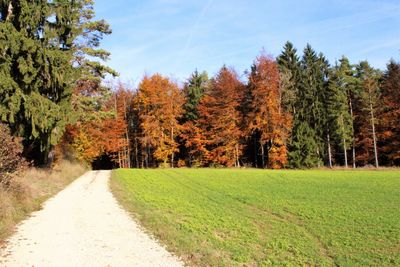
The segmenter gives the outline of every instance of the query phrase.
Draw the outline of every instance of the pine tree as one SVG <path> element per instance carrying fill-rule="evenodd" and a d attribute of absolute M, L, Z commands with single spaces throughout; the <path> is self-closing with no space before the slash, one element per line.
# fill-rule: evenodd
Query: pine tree
<path fill-rule="evenodd" d="M 286 83 L 292 88 L 293 93 L 289 94 L 295 96 L 290 105 L 293 113 L 293 128 L 291 134 L 291 139 L 289 149 L 289 157 L 290 165 L 294 167 L 310 167 L 319 166 L 323 158 L 324 153 L 326 114 L 324 106 L 326 99 L 327 73 L 328 65 L 327 61 L 322 54 L 318 55 L 308 44 L 304 50 L 304 55 L 299 63 L 296 55 L 296 51 L 290 43 L 286 43 L 284 52 L 277 58 L 280 65 L 281 73 L 288 76 L 290 83 Z"/>
<path fill-rule="evenodd" d="M 320 161 L 319 156 L 317 153 L 318 145 L 316 142 L 315 136 L 316 134 L 314 130 L 306 121 L 302 121 L 298 119 L 296 119 L 292 131 L 292 137 L 290 145 L 289 158 L 289 162 L 291 167 L 296 168 L 311 168 L 317 166 Z"/>
<path fill-rule="evenodd" d="M 0 4 L 0 70 L 2 78 L 0 82 L 0 120 L 7 122 L 12 130 L 13 134 L 24 137 L 24 153 L 38 164 L 46 164 L 49 151 L 60 140 L 71 117 L 71 98 L 74 83 L 81 75 L 84 69 L 100 73 L 108 69 L 97 62 L 88 61 L 86 55 L 106 59 L 108 55 L 106 51 L 97 49 L 104 34 L 111 33 L 108 24 L 103 21 L 93 21 L 93 1 L 89 0 L 67 1 L 33 1 L 21 0 L 17 1 L 3 0 Z"/>
<path fill-rule="evenodd" d="M 350 112 L 348 93 L 352 85 L 348 76 L 349 72 L 349 66 L 347 58 L 342 58 L 339 65 L 337 65 L 332 69 L 330 74 L 329 85 L 327 89 L 326 118 L 326 127 L 328 144 L 329 162 L 330 167 L 332 167 L 331 147 L 332 141 L 341 145 L 344 156 L 344 161 L 345 167 L 348 167 L 348 162 L 347 151 L 353 142 L 354 133 L 353 126 L 353 119 Z"/>
<path fill-rule="evenodd" d="M 207 89 L 209 79 L 207 74 L 205 71 L 200 74 L 196 69 L 195 71 L 188 80 L 184 87 L 183 91 L 185 96 L 186 101 L 184 107 L 185 112 L 183 118 L 184 121 L 195 121 L 198 117 L 198 112 L 197 107 L 202 97 Z"/>
<path fill-rule="evenodd" d="M 296 168 L 311 167 L 317 164 L 313 155 L 316 151 L 315 136 L 314 130 L 304 120 L 302 114 L 298 113 L 301 106 L 300 91 L 302 87 L 302 72 L 300 66 L 300 60 L 292 43 L 288 42 L 287 41 L 281 54 L 277 59 L 279 65 L 281 78 L 280 91 L 280 96 L 283 109 L 291 114 L 293 121 L 293 126 L 291 130 L 288 148 L 289 148 L 288 158 L 290 166 Z"/>
<path fill-rule="evenodd" d="M 185 97 L 184 114 L 182 120 L 182 130 L 181 137 L 184 144 L 181 148 L 181 156 L 185 157 L 188 165 L 191 166 L 201 166 L 204 160 L 204 147 L 202 146 L 203 142 L 201 140 L 200 129 L 196 127 L 198 116 L 199 118 L 198 107 L 199 103 L 207 89 L 209 85 L 209 81 L 207 73 L 205 72 L 200 73 L 196 70 L 190 77 L 185 85 L 183 90 Z"/>
<path fill-rule="evenodd" d="M 309 44 L 304 48 L 304 53 L 301 61 L 302 81 L 298 96 L 298 112 L 301 119 L 308 123 L 309 127 L 313 128 L 315 133 L 314 139 L 317 145 L 316 152 L 317 157 L 315 160 L 318 166 L 323 158 L 325 133 L 324 132 L 326 119 L 324 110 L 325 92 L 325 75 L 324 71 L 326 68 L 326 63 L 322 56 L 318 56 Z"/>
<path fill-rule="evenodd" d="M 294 47 L 292 43 L 288 42 L 287 41 L 282 52 L 277 59 L 280 71 L 281 82 L 280 91 L 281 91 L 280 95 L 282 106 L 284 109 L 294 116 L 295 116 L 296 112 L 296 106 L 297 96 L 301 81 L 300 61 L 297 55 L 297 51 Z"/>
<path fill-rule="evenodd" d="M 358 79 L 357 89 L 358 91 L 357 96 L 359 104 L 359 108 L 357 116 L 357 129 L 356 144 L 360 152 L 357 158 L 365 164 L 371 163 L 373 160 L 375 166 L 379 167 L 377 140 L 376 128 L 377 122 L 376 116 L 379 103 L 379 81 L 381 74 L 379 71 L 371 67 L 367 61 L 362 61 L 356 68 L 357 72 L 356 76 Z"/>

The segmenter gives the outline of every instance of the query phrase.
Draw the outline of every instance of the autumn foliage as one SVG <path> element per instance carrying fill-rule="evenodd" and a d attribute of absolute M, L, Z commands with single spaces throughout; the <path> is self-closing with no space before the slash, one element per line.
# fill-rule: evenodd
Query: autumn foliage
<path fill-rule="evenodd" d="M 18 174 L 27 167 L 27 163 L 22 156 L 23 149 L 20 138 L 12 137 L 10 130 L 5 124 L 0 123 L 0 139 L 2 143 L 0 147 L 0 189 L 6 189 L 10 184 L 11 180 L 14 176 Z"/>
<path fill-rule="evenodd" d="M 118 160 L 118 153 L 126 144 L 126 137 L 127 123 L 125 118 L 126 114 L 126 107 L 132 94 L 120 85 L 115 92 L 111 95 L 108 91 L 104 92 L 98 85 L 89 81 L 86 81 L 79 84 L 75 91 L 75 109 L 80 110 L 76 123 L 67 127 L 67 134 L 64 136 L 73 148 L 78 159 L 89 163 L 104 154 L 110 155 L 114 160 Z"/>
<path fill-rule="evenodd" d="M 264 163 L 266 154 L 268 158 L 268 166 L 275 169 L 284 167 L 287 163 L 287 143 L 289 131 L 291 124 L 291 118 L 290 114 L 286 113 L 282 106 L 281 94 L 279 84 L 279 73 L 278 66 L 273 58 L 262 55 L 256 59 L 249 77 L 248 91 L 250 100 L 249 109 L 247 116 L 247 132 L 257 136 L 261 154 L 261 167 L 266 167 L 265 162 Z M 264 153 L 266 149 L 268 153 Z"/>
<path fill-rule="evenodd" d="M 68 126 L 64 141 L 70 145 L 78 158 L 89 163 L 105 155 L 114 161 L 114 166 L 143 168 L 160 167 L 241 167 L 246 166 L 277 169 L 291 167 L 299 168 L 327 165 L 361 166 L 370 165 L 400 165 L 400 134 L 398 124 L 400 117 L 399 81 L 400 65 L 393 61 L 389 63 L 387 71 L 383 73 L 372 68 L 366 61 L 354 66 L 344 57 L 336 67 L 330 67 L 323 55 L 317 53 L 309 46 L 305 49 L 306 55 L 301 59 L 296 56 L 296 51 L 291 44 L 285 46 L 286 52 L 277 60 L 262 53 L 256 59 L 244 78 L 240 77 L 233 68 L 224 66 L 209 80 L 207 73 L 195 71 L 182 86 L 167 77 L 157 74 L 144 76 L 135 91 L 120 83 L 107 87 L 97 81 L 83 80 L 77 83 L 72 103 L 76 114 L 75 123 Z"/>
<path fill-rule="evenodd" d="M 207 164 L 214 163 L 230 167 L 233 166 L 240 166 L 239 159 L 242 153 L 242 145 L 240 141 L 243 136 L 241 126 L 243 118 L 240 109 L 244 91 L 244 86 L 238 78 L 236 72 L 224 66 L 219 72 L 216 77 L 212 79 L 210 88 L 201 100 L 198 108 L 199 112 L 199 118 L 196 126 L 200 130 L 195 130 L 198 141 L 196 145 L 204 151 L 204 157 Z"/>
<path fill-rule="evenodd" d="M 149 77 L 145 76 L 140 84 L 137 99 L 139 111 L 139 125 L 142 130 L 142 134 L 140 141 L 147 154 L 153 150 L 153 155 L 157 162 L 162 162 L 165 166 L 169 161 L 172 168 L 174 165 L 174 155 L 179 151 L 176 139 L 182 129 L 177 120 L 182 116 L 183 110 L 182 105 L 184 104 L 184 100 L 177 84 L 158 74 Z M 151 155 L 146 155 L 147 159 Z"/>

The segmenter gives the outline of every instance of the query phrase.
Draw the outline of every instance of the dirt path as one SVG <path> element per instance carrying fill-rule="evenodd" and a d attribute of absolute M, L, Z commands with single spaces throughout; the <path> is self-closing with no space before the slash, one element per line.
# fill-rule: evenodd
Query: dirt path
<path fill-rule="evenodd" d="M 34 213 L 32 217 L 22 223 L 13 237 L 9 239 L 7 247 L 0 250 L 0 266 L 127 266 L 184 266 L 181 262 L 169 253 L 141 230 L 125 211 L 121 209 L 109 190 L 108 183 L 110 171 L 92 171 L 82 176 L 53 198 L 46 202 L 43 210 Z"/>

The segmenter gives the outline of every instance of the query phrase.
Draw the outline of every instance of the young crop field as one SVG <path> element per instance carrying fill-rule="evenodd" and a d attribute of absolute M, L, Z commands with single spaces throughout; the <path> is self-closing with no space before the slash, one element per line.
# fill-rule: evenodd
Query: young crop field
<path fill-rule="evenodd" d="M 295 265 L 396 266 L 400 266 L 400 171 L 290 171 L 215 169 L 180 169 L 130 170 L 121 169 L 114 171 L 111 184 L 113 192 L 122 205 L 131 212 L 140 223 L 164 245 L 190 265 L 204 266 L 263 265 Z"/>

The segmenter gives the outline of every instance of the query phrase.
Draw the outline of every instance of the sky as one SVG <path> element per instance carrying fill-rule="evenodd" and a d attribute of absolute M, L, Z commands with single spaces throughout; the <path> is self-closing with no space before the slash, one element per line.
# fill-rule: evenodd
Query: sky
<path fill-rule="evenodd" d="M 111 52 L 111 59 L 105 63 L 119 72 L 121 81 L 137 84 L 144 74 L 160 73 L 181 82 L 185 81 L 196 68 L 200 71 L 206 70 L 211 77 L 224 65 L 234 67 L 239 74 L 243 74 L 250 66 L 262 50 L 276 58 L 287 40 L 291 41 L 300 53 L 308 42 L 318 52 L 323 52 L 332 64 L 344 54 L 354 63 L 367 59 L 374 67 L 384 69 L 390 58 L 400 61 L 400 0 L 292 0 L 126 0 L 95 0 L 96 19 L 106 19 L 114 32 L 103 40 L 101 47 Z"/>

